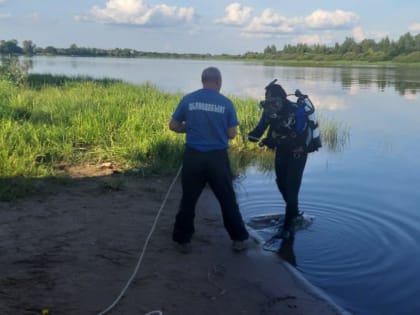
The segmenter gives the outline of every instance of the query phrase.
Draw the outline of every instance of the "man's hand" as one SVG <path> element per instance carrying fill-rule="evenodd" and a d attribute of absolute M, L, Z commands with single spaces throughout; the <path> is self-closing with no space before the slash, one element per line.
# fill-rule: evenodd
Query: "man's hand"
<path fill-rule="evenodd" d="M 172 118 L 169 124 L 169 129 L 177 133 L 185 133 L 186 131 L 186 125 L 185 121 L 181 122 L 177 121 L 173 119 Z"/>
<path fill-rule="evenodd" d="M 236 137 L 237 133 L 237 127 L 236 126 L 228 128 L 228 138 L 230 139 L 234 139 Z"/>

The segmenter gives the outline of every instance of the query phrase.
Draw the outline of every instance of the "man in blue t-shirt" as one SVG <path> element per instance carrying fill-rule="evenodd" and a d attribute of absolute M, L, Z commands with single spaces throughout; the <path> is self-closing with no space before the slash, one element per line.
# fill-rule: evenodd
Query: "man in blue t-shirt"
<path fill-rule="evenodd" d="M 232 249 L 238 251 L 246 249 L 248 234 L 238 207 L 232 181 L 233 180 L 228 155 L 228 141 L 236 136 L 238 123 L 236 112 L 232 102 L 220 92 L 222 80 L 220 71 L 215 66 L 204 69 L 201 77 L 203 88 L 186 95 L 181 100 L 172 116 L 169 127 L 172 131 L 179 133 L 186 133 L 186 142 L 183 160 L 182 177 L 182 188 L 183 192 L 178 212 L 176 216 L 172 238 L 182 252 L 188 252 L 191 248 L 190 242 L 194 231 L 195 206 L 206 184 L 210 186 L 220 204 L 225 227 L 232 241 Z"/>

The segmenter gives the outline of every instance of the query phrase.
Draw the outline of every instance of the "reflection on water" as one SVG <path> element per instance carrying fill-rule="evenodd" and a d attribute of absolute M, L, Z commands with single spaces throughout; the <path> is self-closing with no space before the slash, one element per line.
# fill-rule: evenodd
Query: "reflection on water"
<path fill-rule="evenodd" d="M 415 205 L 420 201 L 416 191 L 416 182 L 419 178 L 418 173 L 406 174 L 399 174 L 404 168 L 392 168 L 393 158 L 381 157 L 383 162 L 374 164 L 370 157 L 359 158 L 351 155 L 347 157 L 339 156 L 324 152 L 319 152 L 311 156 L 305 171 L 300 198 L 300 210 L 314 217 L 314 222 L 309 228 L 296 233 L 294 244 L 284 244 L 284 259 L 294 259 L 296 266 L 306 278 L 324 290 L 339 304 L 355 314 L 417 314 L 420 309 L 419 301 L 412 298 L 419 289 L 418 279 L 420 275 L 417 267 L 420 262 L 420 255 L 416 240 L 419 236 L 417 226 L 420 221 L 420 216 Z M 284 213 L 284 206 L 276 187 L 273 173 L 262 174 L 254 169 L 250 169 L 237 188 L 238 201 L 245 217 L 254 216 L 260 213 Z M 406 176 L 409 185 L 402 184 Z M 399 292 L 394 292 L 397 286 Z"/>
<path fill-rule="evenodd" d="M 418 245 L 420 220 L 418 184 L 420 180 L 420 140 L 420 104 L 418 95 L 420 91 L 420 72 L 418 68 L 376 67 L 333 68 L 267 66 L 230 61 L 123 59 L 103 58 L 35 57 L 32 72 L 115 78 L 138 84 L 148 81 L 169 92 L 188 92 L 199 87 L 202 68 L 212 65 L 219 67 L 224 78 L 222 92 L 261 100 L 264 95 L 264 86 L 276 77 L 288 92 L 298 89 L 310 96 L 321 116 L 342 121 L 351 129 L 344 150 L 330 150 L 324 145 L 319 152 L 311 153 L 304 174 L 300 197 L 300 210 L 316 218 L 308 229 L 296 233 L 294 242 L 283 244 L 282 255 L 289 258 L 310 282 L 321 288 L 339 304 L 355 314 L 370 315 L 420 314 L 420 301 L 417 297 L 420 290 L 420 249 Z M 265 173 L 256 167 L 249 167 L 236 189 L 239 205 L 245 217 L 271 213 L 284 213 L 284 205 L 275 184 L 271 161 L 267 159 Z"/>
<path fill-rule="evenodd" d="M 289 263 L 293 266 L 297 266 L 296 256 L 294 252 L 294 247 L 293 249 L 295 238 L 295 234 L 293 233 L 289 238 L 282 241 L 279 249 L 277 253 L 280 257 Z"/>
<path fill-rule="evenodd" d="M 383 92 L 385 89 L 390 87 L 395 89 L 400 95 L 415 94 L 419 92 L 420 86 L 420 81 L 418 77 L 418 69 L 410 67 L 377 67 L 376 69 L 368 68 L 367 72 L 365 68 L 351 68 L 346 71 L 341 71 L 341 81 L 344 89 L 350 89 L 351 87 L 356 85 L 362 88 L 370 89 L 375 88 Z"/>
<path fill-rule="evenodd" d="M 91 76 L 97 78 L 114 78 L 137 84 L 151 82 L 164 89 L 171 92 L 187 92 L 200 86 L 200 77 L 202 69 L 210 65 L 218 66 L 221 70 L 224 78 L 223 87 L 224 92 L 246 97 L 261 99 L 264 95 L 263 87 L 274 78 L 278 78 L 287 91 L 293 92 L 297 87 L 311 91 L 313 87 L 323 88 L 336 83 L 344 90 L 350 89 L 355 85 L 363 89 L 376 89 L 383 92 L 386 88 L 393 88 L 401 95 L 416 95 L 420 90 L 420 80 L 418 74 L 418 68 L 385 66 L 381 67 L 293 67 L 265 66 L 258 64 L 239 62 L 204 60 L 198 60 L 134 58 L 135 59 L 88 57 L 58 57 L 38 56 L 30 58 L 22 57 L 23 60 L 30 61 L 32 73 L 45 73 L 65 75 L 74 75 Z M 300 85 L 294 86 L 295 81 Z"/>

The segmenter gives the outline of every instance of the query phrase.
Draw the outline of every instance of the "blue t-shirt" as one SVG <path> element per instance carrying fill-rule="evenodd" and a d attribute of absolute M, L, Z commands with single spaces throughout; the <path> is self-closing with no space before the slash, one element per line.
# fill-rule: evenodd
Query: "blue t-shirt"
<path fill-rule="evenodd" d="M 179 122 L 185 121 L 186 125 L 186 145 L 191 148 L 200 151 L 205 152 L 213 150 L 228 149 L 228 128 L 238 126 L 238 122 L 237 115 L 233 103 L 226 97 L 215 90 L 203 88 L 184 96 L 178 105 L 172 116 L 173 119 Z"/>

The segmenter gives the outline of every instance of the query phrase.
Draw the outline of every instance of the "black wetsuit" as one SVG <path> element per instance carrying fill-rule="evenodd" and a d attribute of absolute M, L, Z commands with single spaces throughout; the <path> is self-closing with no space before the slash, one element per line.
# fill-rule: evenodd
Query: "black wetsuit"
<path fill-rule="evenodd" d="M 261 137 L 269 126 L 268 137 L 262 140 L 263 144 L 275 150 L 275 165 L 276 183 L 286 205 L 285 210 L 285 222 L 284 227 L 289 228 L 294 218 L 298 216 L 299 212 L 299 205 L 298 198 L 303 174 L 307 159 L 307 153 L 305 149 L 305 139 L 307 126 L 304 109 L 297 107 L 296 104 L 286 100 L 287 105 L 279 115 L 272 115 L 264 111 L 258 124 L 254 130 L 249 133 L 249 139 L 255 141 Z"/>

